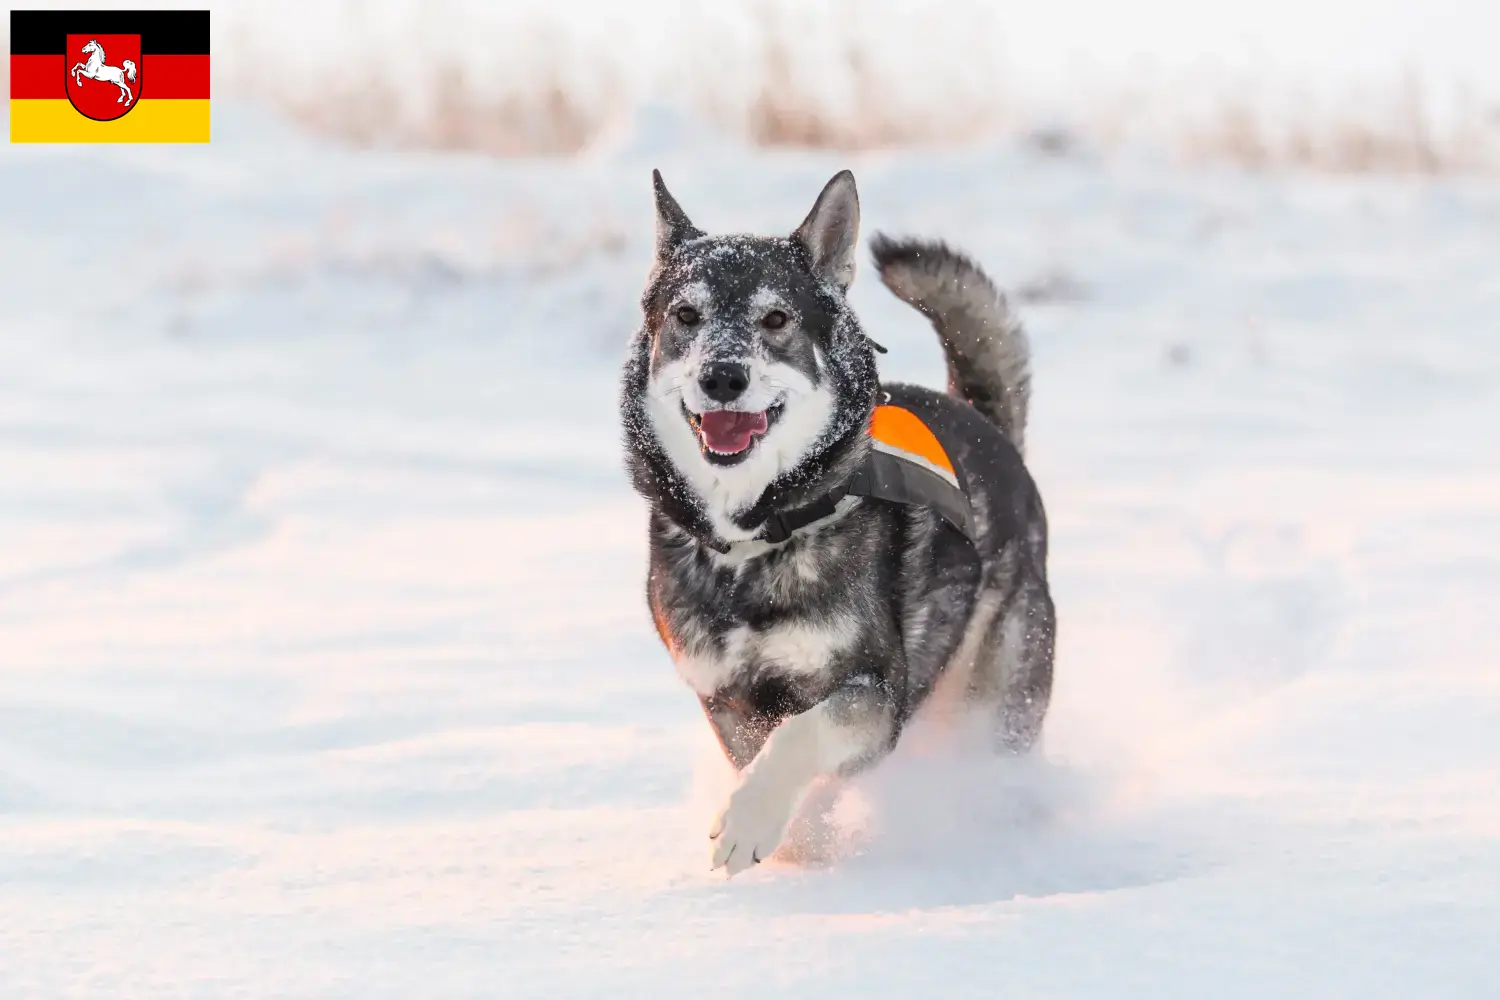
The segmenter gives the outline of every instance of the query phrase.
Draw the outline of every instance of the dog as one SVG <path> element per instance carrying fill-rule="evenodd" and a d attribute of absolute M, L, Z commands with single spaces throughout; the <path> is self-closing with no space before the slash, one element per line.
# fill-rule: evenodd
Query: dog
<path fill-rule="evenodd" d="M 659 637 L 700 703 L 740 781 L 710 828 L 712 867 L 734 875 L 772 855 L 806 793 L 821 777 L 849 775 L 882 759 L 941 679 L 956 684 L 965 705 L 992 720 L 997 751 L 1022 754 L 1039 738 L 1051 691 L 1055 614 L 1046 578 L 1047 526 L 1040 495 L 1021 457 L 1030 391 L 1028 340 L 1001 293 L 973 261 L 942 243 L 874 237 L 874 263 L 885 286 L 932 321 L 947 356 L 948 392 L 879 380 L 875 352 L 846 298 L 855 273 L 860 210 L 854 177 L 846 170 L 831 179 L 790 237 L 711 236 L 694 226 L 655 171 L 655 254 L 641 302 L 643 315 L 623 369 L 621 404 L 627 472 L 649 509 L 648 603 Z"/>

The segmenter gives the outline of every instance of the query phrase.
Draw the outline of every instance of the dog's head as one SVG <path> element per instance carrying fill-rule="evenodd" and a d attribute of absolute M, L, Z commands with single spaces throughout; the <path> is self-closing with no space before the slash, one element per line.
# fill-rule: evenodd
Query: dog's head
<path fill-rule="evenodd" d="M 756 505 L 770 487 L 805 485 L 823 473 L 839 447 L 849 445 L 868 420 L 878 387 L 873 355 L 845 297 L 854 275 L 859 213 L 854 177 L 844 170 L 828 183 L 803 223 L 789 237 L 708 236 L 695 227 L 655 173 L 657 231 L 655 258 L 643 300 L 644 320 L 631 361 L 644 423 L 661 455 L 698 496 L 720 536 L 734 539 L 738 529 L 726 522 Z M 626 400 L 627 429 L 631 424 L 631 399 Z"/>

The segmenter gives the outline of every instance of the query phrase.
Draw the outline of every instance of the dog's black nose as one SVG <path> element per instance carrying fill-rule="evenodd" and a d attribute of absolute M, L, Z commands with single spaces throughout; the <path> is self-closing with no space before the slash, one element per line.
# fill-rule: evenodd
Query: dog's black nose
<path fill-rule="evenodd" d="M 723 403 L 728 403 L 736 399 L 745 391 L 749 384 L 749 372 L 745 365 L 725 362 L 715 362 L 702 369 L 698 380 L 700 388 L 710 399 Z"/>

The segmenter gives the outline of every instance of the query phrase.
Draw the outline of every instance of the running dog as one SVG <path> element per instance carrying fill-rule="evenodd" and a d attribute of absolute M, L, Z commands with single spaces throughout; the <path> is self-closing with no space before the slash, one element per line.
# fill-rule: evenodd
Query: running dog
<path fill-rule="evenodd" d="M 1038 739 L 1051 692 L 1055 620 L 1045 572 L 1047 533 L 1042 500 L 1021 456 L 1030 389 L 1028 342 L 1006 301 L 975 263 L 941 243 L 874 237 L 873 259 L 884 285 L 931 320 L 947 356 L 948 392 L 878 380 L 875 351 L 845 297 L 855 275 L 859 207 L 854 177 L 844 170 L 827 184 L 802 224 L 788 237 L 710 236 L 695 227 L 655 172 L 655 255 L 642 300 L 643 318 L 624 366 L 621 407 L 628 472 L 649 508 L 648 601 L 655 625 L 681 676 L 696 693 L 740 781 L 711 827 L 712 865 L 734 875 L 769 856 L 781 842 L 804 794 L 821 775 L 847 775 L 876 762 L 895 746 L 904 724 L 943 678 L 952 678 L 968 706 L 991 717 L 997 750 L 1024 753 Z"/>

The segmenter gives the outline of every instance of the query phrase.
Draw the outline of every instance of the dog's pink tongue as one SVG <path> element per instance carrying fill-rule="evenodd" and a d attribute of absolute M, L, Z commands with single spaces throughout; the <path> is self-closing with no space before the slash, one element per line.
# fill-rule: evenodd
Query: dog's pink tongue
<path fill-rule="evenodd" d="M 764 432 L 767 428 L 767 418 L 765 412 L 744 412 L 718 410 L 705 412 L 700 419 L 701 434 L 708 447 L 714 451 L 725 454 L 735 454 L 748 448 L 755 434 Z"/>

